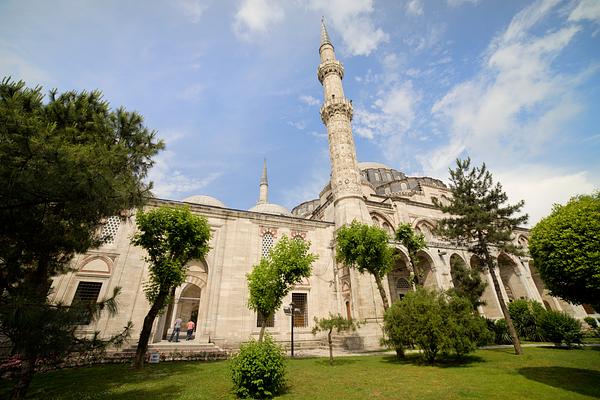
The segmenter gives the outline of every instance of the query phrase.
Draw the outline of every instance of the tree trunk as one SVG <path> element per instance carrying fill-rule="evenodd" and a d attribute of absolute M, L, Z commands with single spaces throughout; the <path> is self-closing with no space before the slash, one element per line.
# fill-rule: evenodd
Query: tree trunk
<path fill-rule="evenodd" d="M 261 315 L 263 315 L 261 326 L 261 329 L 259 335 L 259 342 L 261 342 L 263 341 L 266 328 L 267 320 L 270 316 L 269 314 L 269 317 L 265 317 L 264 314 L 261 313 Z"/>
<path fill-rule="evenodd" d="M 375 280 L 382 299 L 383 304 L 384 312 L 388 310 L 389 306 L 389 304 L 386 293 L 385 291 L 380 277 L 376 276 L 375 275 Z"/>
<path fill-rule="evenodd" d="M 35 369 L 35 365 L 36 359 L 25 358 L 22 362 L 17 381 L 15 385 L 12 390 L 10 400 L 17 400 L 24 399 L 28 389 L 33 377 Z"/>
<path fill-rule="evenodd" d="M 415 264 L 412 257 L 410 255 L 409 257 L 409 261 L 408 265 L 410 281 L 411 286 L 413 291 L 416 291 L 416 285 L 415 281 L 416 277 L 416 269 Z"/>
<path fill-rule="evenodd" d="M 328 336 L 328 340 L 330 365 L 333 365 L 333 360 L 332 341 L 332 329 L 329 329 Z"/>
<path fill-rule="evenodd" d="M 515 355 L 522 355 L 523 353 L 519 338 L 515 329 L 507 307 L 502 295 L 501 288 L 495 273 L 493 261 L 490 255 L 486 251 L 486 262 L 493 281 L 495 291 L 499 301 L 501 309 L 509 331 L 515 351 Z"/>
<path fill-rule="evenodd" d="M 153 324 L 156 317 L 164 305 L 165 300 L 167 296 L 167 292 L 163 291 L 160 291 L 155 301 L 144 319 L 143 327 L 140 336 L 133 365 L 134 369 L 142 369 L 143 367 Z"/>

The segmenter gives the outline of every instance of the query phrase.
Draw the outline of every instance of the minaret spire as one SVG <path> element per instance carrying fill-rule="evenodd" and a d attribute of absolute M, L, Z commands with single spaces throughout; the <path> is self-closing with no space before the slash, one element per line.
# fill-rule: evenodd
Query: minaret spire
<path fill-rule="evenodd" d="M 327 126 L 331 167 L 331 185 L 334 201 L 335 224 L 337 228 L 356 220 L 365 223 L 370 223 L 371 221 L 363 196 L 361 184 L 361 178 L 356 157 L 356 152 L 352 133 L 351 122 L 353 115 L 352 103 L 345 97 L 342 82 L 344 71 L 342 63 L 336 59 L 334 48 L 326 29 L 324 20 L 321 19 L 321 37 L 319 51 L 321 63 L 318 68 L 318 78 L 323 86 L 324 103 L 320 110 L 322 121 Z"/>
<path fill-rule="evenodd" d="M 333 46 L 331 42 L 326 28 L 325 22 L 325 18 L 326 17 L 322 16 L 321 21 L 321 31 L 320 42 L 320 46 L 322 46 L 325 44 L 329 44 Z"/>
<path fill-rule="evenodd" d="M 263 168 L 262 175 L 260 180 L 259 193 L 259 199 L 257 203 L 258 204 L 263 204 L 268 203 L 268 185 L 267 170 L 266 157 L 263 162 Z"/>

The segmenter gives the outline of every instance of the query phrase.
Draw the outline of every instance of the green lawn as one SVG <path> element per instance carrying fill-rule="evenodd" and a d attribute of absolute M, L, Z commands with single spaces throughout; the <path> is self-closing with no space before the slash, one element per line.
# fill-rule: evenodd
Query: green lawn
<path fill-rule="evenodd" d="M 566 350 L 547 348 L 526 348 L 524 357 L 516 357 L 510 349 L 480 350 L 466 363 L 440 363 L 433 366 L 422 365 L 414 359 L 400 363 L 392 356 L 370 356 L 337 358 L 336 365 L 330 367 L 326 358 L 296 359 L 289 362 L 289 387 L 282 399 L 445 399 L 566 399 L 570 400 L 600 398 L 600 347 L 581 350 Z M 200 363 L 202 362 L 152 364 L 140 372 L 130 370 L 127 365 L 110 365 L 57 371 L 36 376 L 30 391 L 30 398 L 47 399 L 233 399 L 228 372 L 228 362 Z M 0 386 L 0 399 L 8 394 L 5 381 Z"/>

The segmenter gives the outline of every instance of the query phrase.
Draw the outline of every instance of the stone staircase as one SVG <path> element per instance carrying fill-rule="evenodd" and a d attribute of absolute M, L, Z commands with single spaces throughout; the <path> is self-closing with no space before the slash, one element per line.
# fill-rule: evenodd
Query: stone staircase
<path fill-rule="evenodd" d="M 223 360 L 228 358 L 230 354 L 215 344 L 202 341 L 188 341 L 182 340 L 178 342 L 173 342 L 163 341 L 149 344 L 147 352 L 148 358 L 153 353 L 159 353 L 160 361 L 183 361 L 181 360 L 208 361 Z M 127 360 L 135 357 L 136 345 L 131 346 L 120 350 L 107 352 L 107 357 L 115 359 L 123 359 Z"/>

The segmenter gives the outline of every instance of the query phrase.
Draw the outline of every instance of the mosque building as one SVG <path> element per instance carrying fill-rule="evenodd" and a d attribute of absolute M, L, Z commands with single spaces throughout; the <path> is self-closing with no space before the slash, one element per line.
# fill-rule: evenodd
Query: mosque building
<path fill-rule="evenodd" d="M 485 305 L 479 307 L 479 312 L 489 318 L 502 318 L 499 302 L 494 290 L 490 271 L 479 267 L 479 260 L 465 248 L 450 244 L 434 234 L 435 223 L 444 216 L 434 203 L 448 201 L 452 193 L 442 181 L 427 177 L 412 177 L 380 163 L 357 161 L 352 130 L 353 105 L 345 96 L 342 83 L 344 68 L 336 56 L 324 23 L 321 23 L 318 78 L 323 87 L 323 103 L 319 114 L 327 129 L 332 176 L 317 198 L 303 202 L 290 210 L 269 202 L 266 160 L 263 167 L 257 204 L 248 210 L 231 209 L 214 197 L 198 195 L 180 201 L 152 199 L 146 207 L 187 205 L 192 212 L 207 217 L 211 231 L 210 250 L 205 258 L 190 263 L 185 283 L 176 289 L 173 303 L 154 323 L 151 342 L 157 343 L 167 339 L 176 318 L 196 320 L 196 333 L 191 343 L 211 343 L 224 348 L 235 347 L 252 337 L 258 337 L 262 321 L 260 316 L 248 308 L 247 274 L 283 235 L 309 241 L 310 251 L 319 257 L 313 264 L 312 275 L 294 287 L 283 303 L 293 303 L 300 311 L 294 319 L 295 341 L 306 346 L 317 346 L 324 337 L 310 333 L 315 319 L 337 314 L 365 322 L 359 330 L 342 338 L 343 346 L 355 348 L 379 348 L 383 315 L 383 305 L 373 277 L 337 263 L 335 259 L 334 237 L 337 229 L 356 220 L 382 227 L 393 237 L 395 227 L 402 223 L 408 223 L 425 236 L 428 247 L 418 253 L 422 274 L 417 283 L 426 287 L 444 290 L 453 287 L 451 269 L 459 263 L 480 270 L 487 287 L 482 297 Z M 102 316 L 99 320 L 81 328 L 82 333 L 97 331 L 109 335 L 119 331 L 131 320 L 134 324 L 132 343 L 137 340 L 149 305 L 142 289 L 149 273 L 143 250 L 130 244 L 130 239 L 136 228 L 135 217 L 124 214 L 107 219 L 102 234 L 107 239 L 101 247 L 74 257 L 74 272 L 56 278 L 53 285 L 52 299 L 68 304 L 75 299 L 95 300 L 108 296 L 115 287 L 121 287 L 119 314 L 113 317 Z M 549 309 L 564 311 L 578 318 L 586 316 L 584 308 L 550 296 L 530 258 L 498 253 L 496 271 L 505 301 L 522 298 L 537 300 Z M 391 242 L 399 254 L 394 269 L 384 280 L 386 294 L 392 302 L 411 290 L 406 249 L 398 243 Z M 277 341 L 286 342 L 290 337 L 290 319 L 281 308 L 267 323 L 267 330 Z M 514 243 L 527 247 L 529 233 L 527 229 L 517 229 L 514 233 Z"/>

